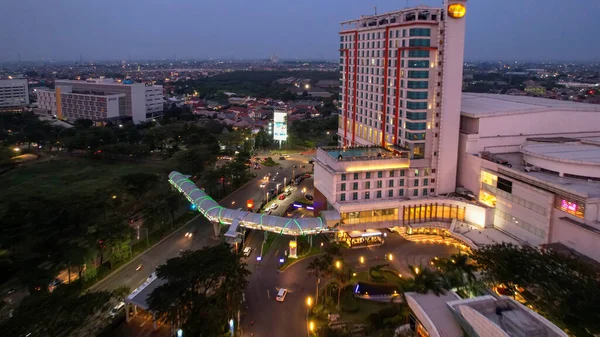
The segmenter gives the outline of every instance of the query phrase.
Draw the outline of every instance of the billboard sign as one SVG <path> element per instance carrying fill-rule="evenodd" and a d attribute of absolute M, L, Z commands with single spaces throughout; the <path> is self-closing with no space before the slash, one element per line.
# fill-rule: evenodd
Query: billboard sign
<path fill-rule="evenodd" d="M 275 140 L 286 141 L 287 139 L 287 113 L 282 111 L 275 111 L 274 114 L 273 138 Z"/>

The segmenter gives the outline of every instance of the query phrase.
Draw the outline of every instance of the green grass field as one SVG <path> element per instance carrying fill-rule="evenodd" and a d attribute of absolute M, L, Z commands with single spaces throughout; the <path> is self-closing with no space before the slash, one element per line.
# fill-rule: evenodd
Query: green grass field
<path fill-rule="evenodd" d="M 0 176 L 0 196 L 1 200 L 19 202 L 38 196 L 44 200 L 46 195 L 52 195 L 52 199 L 64 197 L 67 201 L 69 195 L 77 191 L 77 194 L 93 195 L 94 191 L 116 185 L 120 176 L 131 173 L 142 172 L 160 172 L 160 167 L 137 163 L 124 163 L 112 164 L 104 162 L 68 158 L 29 164 L 17 168 Z"/>

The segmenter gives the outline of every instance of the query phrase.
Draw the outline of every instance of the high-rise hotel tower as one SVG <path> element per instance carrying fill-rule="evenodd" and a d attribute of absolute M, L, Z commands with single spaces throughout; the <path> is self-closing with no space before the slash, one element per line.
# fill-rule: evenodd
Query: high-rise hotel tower
<path fill-rule="evenodd" d="M 445 1 L 443 8 L 418 7 L 362 17 L 341 23 L 340 40 L 340 67 L 341 75 L 340 116 L 338 133 L 341 147 L 371 145 L 397 148 L 406 152 L 410 160 L 410 167 L 422 170 L 429 169 L 435 182 L 430 185 L 435 194 L 446 194 L 455 190 L 461 97 L 465 26 L 466 0 Z"/>

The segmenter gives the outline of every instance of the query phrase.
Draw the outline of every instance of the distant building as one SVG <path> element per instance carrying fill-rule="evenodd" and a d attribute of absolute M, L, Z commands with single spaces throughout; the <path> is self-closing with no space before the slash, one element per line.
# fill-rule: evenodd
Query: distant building
<path fill-rule="evenodd" d="M 59 119 L 67 120 L 86 119 L 101 122 L 127 120 L 131 120 L 135 123 L 139 123 L 162 114 L 164 101 L 162 85 L 148 85 L 143 83 L 127 84 L 118 83 L 111 79 L 96 79 L 83 81 L 59 80 L 55 82 L 55 90 L 38 90 L 38 108 Z"/>
<path fill-rule="evenodd" d="M 525 87 L 524 89 L 526 93 L 527 93 L 534 96 L 541 96 L 545 94 L 546 93 L 546 89 L 542 86 L 536 82 L 532 80 L 528 80 L 523 83 Z"/>
<path fill-rule="evenodd" d="M 27 79 L 9 79 L 5 80 L 0 80 L 0 110 L 6 110 L 19 109 L 24 107 L 29 104 L 29 97 L 28 84 Z"/>

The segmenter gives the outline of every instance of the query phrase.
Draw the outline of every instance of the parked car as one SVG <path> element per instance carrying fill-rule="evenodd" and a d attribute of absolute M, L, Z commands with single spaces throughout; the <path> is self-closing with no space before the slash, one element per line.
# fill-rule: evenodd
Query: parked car
<path fill-rule="evenodd" d="M 313 196 L 309 194 L 306 194 L 305 197 L 307 200 L 313 200 Z"/>
<path fill-rule="evenodd" d="M 283 156 L 281 156 L 280 155 L 279 160 L 285 160 L 287 159 Z"/>
<path fill-rule="evenodd" d="M 245 257 L 249 257 L 251 253 L 252 248 L 250 247 L 246 247 L 245 249 L 244 247 L 243 254 Z"/>
<path fill-rule="evenodd" d="M 273 205 L 272 203 L 271 210 L 274 210 L 278 208 L 280 206 L 278 204 L 274 203 Z"/>
<path fill-rule="evenodd" d="M 278 199 L 280 200 L 284 200 L 286 197 L 286 195 L 284 194 L 280 194 L 282 195 L 279 195 Z"/>
<path fill-rule="evenodd" d="M 312 176 L 308 173 L 307 172 L 304 176 L 304 178 L 309 178 Z"/>

